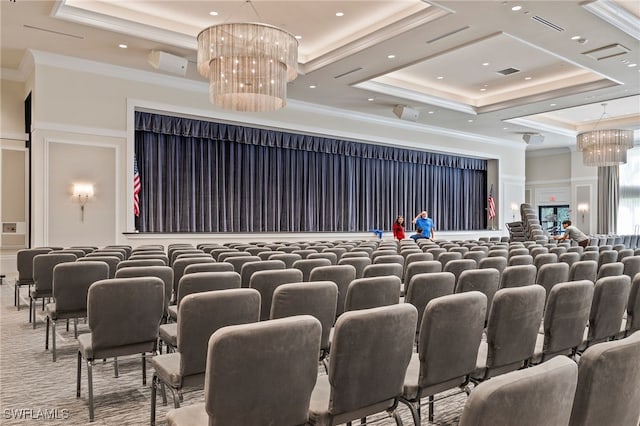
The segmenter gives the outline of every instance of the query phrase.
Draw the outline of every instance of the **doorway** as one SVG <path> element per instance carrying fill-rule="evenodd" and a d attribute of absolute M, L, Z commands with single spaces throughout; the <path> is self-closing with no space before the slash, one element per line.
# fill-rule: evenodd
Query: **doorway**
<path fill-rule="evenodd" d="M 555 205 L 553 206 L 539 206 L 539 216 L 542 229 L 551 235 L 558 235 L 562 234 L 562 227 L 561 225 L 564 220 L 570 220 L 570 216 L 569 205 Z"/>

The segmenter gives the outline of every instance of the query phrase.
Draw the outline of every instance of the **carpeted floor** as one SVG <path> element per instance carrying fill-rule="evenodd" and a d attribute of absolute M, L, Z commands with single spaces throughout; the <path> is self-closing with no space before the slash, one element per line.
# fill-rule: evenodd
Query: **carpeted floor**
<path fill-rule="evenodd" d="M 139 359 L 119 360 L 119 378 L 113 378 L 113 363 L 99 364 L 94 367 L 95 423 L 88 423 L 86 368 L 83 363 L 82 397 L 77 399 L 75 393 L 76 385 L 77 343 L 73 335 L 73 327 L 68 333 L 62 325 L 57 329 L 58 360 L 53 364 L 50 351 L 44 349 L 45 329 L 43 312 L 39 303 L 35 331 L 28 321 L 28 303 L 26 286 L 21 289 L 22 309 L 18 312 L 13 305 L 13 279 L 0 287 L 0 425 L 21 425 L 43 423 L 50 425 L 148 425 L 150 413 L 150 385 L 153 372 L 149 367 L 147 372 L 148 384 L 143 386 Z M 427 407 L 423 406 L 422 425 L 457 425 L 466 398 L 465 394 L 457 394 L 436 403 L 435 421 L 431 424 L 426 417 Z M 203 391 L 193 391 L 185 394 L 183 406 L 203 401 Z M 384 425 L 395 425 L 394 421 L 385 415 L 369 417 L 367 424 Z M 157 425 L 165 425 L 164 416 L 173 405 L 163 406 L 159 399 L 157 410 Z M 406 407 L 402 406 L 398 409 L 405 425 L 412 425 L 411 415 Z M 87 325 L 79 324 L 79 333 L 88 331 Z"/>

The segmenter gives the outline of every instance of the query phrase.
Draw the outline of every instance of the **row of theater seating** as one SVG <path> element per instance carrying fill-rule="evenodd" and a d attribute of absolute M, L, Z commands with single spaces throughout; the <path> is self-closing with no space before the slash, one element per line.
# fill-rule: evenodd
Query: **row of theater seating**
<path fill-rule="evenodd" d="M 444 264 L 439 261 L 427 260 L 417 260 L 413 262 L 408 262 L 408 266 L 407 270 L 400 269 L 399 274 L 395 274 L 396 276 L 384 278 L 384 276 L 376 278 L 377 277 L 369 277 L 354 284 L 360 284 L 364 291 L 361 292 L 361 297 L 359 300 L 357 297 L 353 300 L 360 301 L 360 305 L 352 301 L 353 298 L 349 298 L 349 289 L 353 292 L 352 287 L 354 280 L 347 280 L 347 298 L 350 303 L 355 303 L 353 306 L 349 304 L 347 310 L 358 309 L 364 309 L 369 308 L 368 304 L 378 306 L 381 304 L 397 304 L 399 300 L 399 291 L 401 278 L 405 278 L 405 282 L 408 286 L 407 302 L 411 300 L 414 292 L 412 290 L 412 281 L 416 288 L 423 287 L 420 291 L 416 290 L 415 293 L 424 292 L 425 288 L 430 290 L 437 288 L 450 288 L 450 291 L 446 291 L 442 294 L 452 294 L 457 286 L 462 285 L 458 281 L 465 276 L 466 273 L 471 276 L 473 275 L 473 271 L 463 271 L 458 278 L 453 272 L 448 272 L 441 273 L 440 271 L 455 260 L 448 261 Z M 199 262 L 213 264 L 218 263 L 203 259 L 213 259 L 211 255 L 214 250 L 221 250 L 215 253 L 218 260 L 224 260 L 221 263 L 231 264 L 236 272 L 227 271 L 227 277 L 221 281 L 234 282 L 230 277 L 233 276 L 239 287 L 242 282 L 242 277 L 239 273 L 243 272 L 244 269 L 252 265 L 254 266 L 263 262 L 254 259 L 250 259 L 246 256 L 251 256 L 251 252 L 246 252 L 247 255 L 233 256 L 222 256 L 226 253 L 231 255 L 240 253 L 239 249 L 250 249 L 253 247 L 245 247 L 237 246 L 230 249 L 239 251 L 225 251 L 231 247 L 224 248 L 220 247 L 205 247 L 201 246 L 199 250 L 184 246 L 182 247 L 170 247 L 167 253 L 169 256 L 165 255 L 163 250 L 156 250 L 158 247 L 153 248 L 149 247 L 141 248 L 128 257 L 134 261 L 136 256 L 145 256 L 138 259 L 141 260 L 148 260 L 149 256 L 153 256 L 153 252 L 158 251 L 157 256 L 165 256 L 169 262 L 173 261 L 173 269 L 166 267 L 174 273 L 174 279 L 169 281 L 172 287 L 176 285 L 175 279 L 176 273 L 175 267 L 180 265 L 181 259 L 199 259 Z M 410 260 L 410 256 L 414 256 L 418 254 L 417 252 L 408 252 L 406 251 L 416 250 L 417 245 L 411 241 L 404 242 L 386 242 L 380 243 L 362 242 L 354 244 L 344 244 L 352 246 L 350 252 L 359 253 L 355 249 L 360 246 L 361 249 L 363 249 L 362 253 L 366 253 L 369 260 L 373 257 L 374 265 L 376 260 L 389 256 L 395 256 L 392 254 L 383 253 L 386 251 L 390 251 L 395 248 L 396 253 L 401 253 L 400 257 L 403 260 Z M 254 284 L 254 275 L 258 278 L 262 275 L 264 277 L 269 277 L 269 275 L 277 276 L 280 273 L 286 272 L 286 269 L 282 271 L 278 270 L 271 271 L 267 270 L 256 270 L 249 278 L 249 284 L 248 286 L 253 288 L 255 293 L 256 288 L 261 299 L 264 298 L 260 307 L 264 312 L 260 315 L 260 319 L 268 319 L 273 310 L 273 306 L 270 299 L 275 298 L 274 293 L 275 286 L 282 287 L 278 285 L 283 281 L 269 284 L 268 279 L 262 280 L 267 282 L 269 288 L 269 292 L 266 292 L 264 287 L 259 284 L 260 280 L 256 279 Z M 192 264 L 185 265 L 182 278 L 178 280 L 178 286 L 172 289 L 176 292 L 175 298 L 176 296 L 178 300 L 185 300 L 192 296 L 187 294 L 180 296 L 180 290 L 183 286 L 183 281 L 188 282 L 189 275 L 193 274 L 192 277 L 193 284 L 202 291 L 205 281 L 212 281 L 213 276 L 221 274 L 221 272 L 197 272 L 188 271 L 189 268 L 196 268 L 201 263 L 194 263 Z M 317 267 L 308 271 L 308 276 L 302 275 L 302 271 L 296 270 L 292 272 L 297 273 L 295 277 L 291 276 L 284 279 L 284 282 L 293 282 L 313 280 L 312 276 L 314 272 L 318 273 L 324 270 L 325 274 L 329 272 L 331 267 L 330 259 L 321 259 L 330 263 L 324 265 L 326 266 Z M 431 267 L 433 264 L 434 270 L 430 273 L 423 273 L 414 274 L 407 280 L 406 274 L 408 274 L 411 266 L 419 265 L 420 262 L 427 263 L 431 262 Z M 425 241 L 419 251 L 423 254 L 430 255 L 434 259 L 433 252 L 429 253 L 429 250 L 434 250 L 435 248 L 432 243 Z M 138 266 L 130 264 L 128 267 L 117 267 L 118 272 L 121 271 L 130 271 L 137 268 L 145 268 L 149 271 L 154 268 L 158 268 L 160 266 Z M 457 247 L 462 247 L 467 248 L 460 242 L 455 244 L 444 242 L 440 242 L 439 247 L 440 249 L 444 248 L 446 252 Z M 290 252 L 283 251 L 283 253 L 270 254 L 276 256 L 286 254 L 290 254 L 299 255 L 293 252 L 297 250 L 306 250 L 302 248 L 295 249 L 292 245 L 286 245 L 279 247 L 271 247 L 280 249 L 286 247 L 293 248 Z M 496 250 L 492 250 L 487 246 L 483 246 L 479 244 L 469 242 L 468 244 L 473 245 L 472 249 L 476 247 L 484 247 L 488 248 L 487 252 L 500 250 L 504 246 L 496 245 Z M 169 299 L 166 295 L 167 290 L 170 286 L 164 280 L 162 287 L 165 294 L 163 298 L 163 302 Z M 599 287 L 596 283 L 596 289 L 600 287 L 605 288 L 612 287 L 607 283 L 613 280 L 604 280 Z M 247 260 L 246 261 L 236 264 L 232 262 L 227 262 L 227 260 L 231 261 L 235 258 L 238 259 Z M 487 318 L 489 310 L 485 308 L 482 325 Z M 383 298 L 375 299 L 385 294 L 385 292 L 393 295 L 389 298 Z M 178 324 L 180 324 L 180 313 L 182 309 L 178 310 L 176 306 L 175 312 L 177 312 Z M 421 312 L 427 303 L 423 305 L 417 305 L 417 312 Z M 343 267 L 343 270 L 356 269 L 347 265 L 338 265 Z M 333 302 L 334 310 L 337 312 L 340 303 Z M 323 250 L 333 248 L 326 246 L 324 247 L 317 247 L 311 250 L 321 249 Z M 544 300 L 546 292 L 543 289 L 542 293 L 542 306 L 544 306 Z M 337 288 L 336 284 L 328 280 L 323 283 L 326 284 L 332 284 L 327 287 L 332 285 Z M 515 252 L 521 246 L 515 245 L 510 249 Z M 502 253 L 490 257 L 503 258 Z M 208 256 L 202 256 L 207 248 L 209 252 Z M 185 251 L 194 250 L 190 253 L 178 253 L 181 251 Z M 541 303 L 532 303 L 531 306 L 539 306 Z M 211 274 L 206 279 L 201 274 Z M 198 279 L 196 278 L 202 278 L 199 288 L 198 286 Z M 176 340 L 175 346 L 180 347 L 180 343 Z M 342 254 L 341 252 L 342 258 L 347 253 L 346 249 Z M 96 256 L 90 256 L 85 260 L 90 260 Z M 126 261 L 119 261 L 117 266 L 124 263 Z M 439 259 L 443 252 L 439 252 L 437 254 Z M 500 287 L 505 287 L 506 290 L 510 285 L 503 285 Z M 354 256 L 354 258 L 364 258 L 364 256 Z M 619 331 L 620 321 L 618 321 L 618 328 L 615 332 Z M 368 250 L 363 250 L 366 248 L 371 248 L 371 254 Z M 473 251 L 484 252 L 483 249 Z M 514 255 L 509 257 L 515 258 L 519 255 Z M 497 292 L 493 292 L 494 300 Z M 268 299 L 269 304 L 265 305 L 266 300 Z M 240 270 L 235 269 L 239 264 Z M 431 299 L 435 298 L 436 296 L 432 294 Z M 349 255 L 343 258 L 345 259 L 349 259 Z M 536 281 L 528 282 L 528 284 L 532 284 Z M 401 259 L 397 258 L 393 260 L 399 261 Z M 436 264 L 440 266 L 439 268 L 435 268 Z M 354 289 L 358 287 L 357 285 L 353 285 Z M 180 259 L 178 258 L 181 256 L 187 256 Z M 104 253 L 104 251 L 98 251 L 98 253 Z M 254 254 L 259 254 L 262 252 L 259 251 Z M 491 272 L 494 270 L 488 270 L 485 272 Z M 471 279 L 470 282 L 478 281 L 475 280 Z M 634 283 L 634 289 L 638 285 Z M 550 325 L 554 321 L 548 321 Z M 489 253 L 487 253 L 487 258 L 489 258 Z M 195 257 L 189 257 L 189 255 L 193 255 Z M 540 289 L 536 291 L 540 294 Z M 166 308 L 161 311 L 166 312 Z M 162 371 L 162 367 L 160 369 L 156 371 Z M 592 282 L 589 286 L 593 287 Z M 501 294 L 508 293 L 503 291 Z M 266 310 L 267 315 L 263 314 Z M 417 325 L 421 324 L 418 320 Z M 575 350 L 572 346 L 571 351 Z M 452 251 L 452 253 L 457 253 L 456 251 Z M 515 277 L 520 274 L 514 274 Z M 422 280 L 422 286 L 419 284 Z M 310 287 L 309 285 L 305 285 L 305 287 Z M 537 334 L 537 325 L 535 328 Z M 503 272 L 507 271 L 506 267 Z M 488 298 L 484 295 L 485 300 Z M 497 323 L 498 319 L 493 322 Z M 423 252 L 423 248 L 427 253 Z M 306 253 L 310 255 L 314 253 Z M 520 286 L 524 284 L 516 284 Z M 232 287 L 236 287 L 236 285 L 232 285 Z M 499 296 L 497 300 L 501 300 Z M 490 311 L 494 311 L 493 307 Z M 496 311 L 500 311 L 500 309 L 496 309 Z M 169 326 L 161 326 L 165 328 Z M 329 351 L 327 347 L 325 351 Z M 583 284 L 583 287 L 588 287 Z M 337 246 L 341 244 L 334 244 Z M 445 248 L 448 244 L 450 246 Z M 336 294 L 336 301 L 338 296 Z M 341 248 L 339 247 L 333 247 L 334 248 Z M 557 288 L 563 287 L 562 285 Z M 467 250 L 470 252 L 473 250 Z M 158 253 L 162 251 L 162 254 Z M 338 278 L 336 281 L 340 281 Z M 623 283 L 622 287 L 625 287 Z"/>

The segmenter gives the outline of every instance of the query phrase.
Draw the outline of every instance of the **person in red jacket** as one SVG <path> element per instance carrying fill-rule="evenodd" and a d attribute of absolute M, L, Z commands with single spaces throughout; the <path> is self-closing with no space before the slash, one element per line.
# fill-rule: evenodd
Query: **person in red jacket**
<path fill-rule="evenodd" d="M 398 216 L 393 225 L 393 234 L 395 239 L 400 240 L 404 239 L 405 237 L 404 224 L 404 220 L 403 216 Z"/>

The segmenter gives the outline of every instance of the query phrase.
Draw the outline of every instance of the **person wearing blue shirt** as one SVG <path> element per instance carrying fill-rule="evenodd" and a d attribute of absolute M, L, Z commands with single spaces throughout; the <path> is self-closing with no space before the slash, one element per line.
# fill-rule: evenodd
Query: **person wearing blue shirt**
<path fill-rule="evenodd" d="M 434 226 L 433 219 L 429 218 L 426 211 L 423 211 L 414 218 L 412 222 L 415 224 L 417 229 L 422 229 L 424 234 L 427 238 L 434 239 Z"/>
<path fill-rule="evenodd" d="M 417 242 L 418 239 L 426 239 L 428 238 L 427 235 L 426 236 L 421 228 L 419 228 L 416 230 L 416 234 L 411 235 L 410 238 Z"/>

